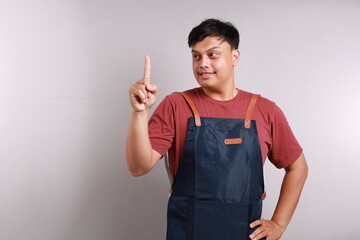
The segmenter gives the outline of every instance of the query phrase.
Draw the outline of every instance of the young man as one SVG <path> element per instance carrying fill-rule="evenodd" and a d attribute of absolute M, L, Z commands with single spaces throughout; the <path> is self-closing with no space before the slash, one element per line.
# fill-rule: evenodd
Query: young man
<path fill-rule="evenodd" d="M 157 97 L 157 86 L 150 83 L 150 58 L 146 55 L 144 78 L 130 87 L 129 95 L 132 108 L 126 148 L 127 163 L 130 173 L 135 176 L 140 176 L 149 172 L 168 150 L 170 170 L 173 179 L 171 195 L 169 199 L 168 214 L 167 239 L 228 240 L 263 239 L 272 240 L 279 239 L 288 225 L 297 205 L 307 174 L 307 164 L 301 148 L 294 136 L 283 114 L 276 104 L 262 97 L 237 89 L 234 82 L 234 67 L 238 64 L 240 53 L 238 49 L 239 39 L 238 31 L 232 24 L 209 18 L 190 31 L 188 42 L 192 55 L 194 76 L 201 87 L 169 95 L 161 102 L 148 123 L 148 114 Z M 285 174 L 277 206 L 271 220 L 261 219 L 262 201 L 265 196 L 262 167 L 267 156 L 276 167 L 285 169 Z"/>

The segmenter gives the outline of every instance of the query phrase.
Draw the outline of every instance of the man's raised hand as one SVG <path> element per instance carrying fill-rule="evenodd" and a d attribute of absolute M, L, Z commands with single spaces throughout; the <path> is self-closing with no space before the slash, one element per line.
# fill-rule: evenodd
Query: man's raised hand
<path fill-rule="evenodd" d="M 144 110 L 149 110 L 154 104 L 156 100 L 157 94 L 158 96 L 157 86 L 153 84 L 150 84 L 150 80 L 151 66 L 150 56 L 146 55 L 145 58 L 145 63 L 144 74 L 143 78 L 134 84 L 130 87 L 129 92 L 130 103 L 134 111 L 139 112 L 146 111 Z"/>

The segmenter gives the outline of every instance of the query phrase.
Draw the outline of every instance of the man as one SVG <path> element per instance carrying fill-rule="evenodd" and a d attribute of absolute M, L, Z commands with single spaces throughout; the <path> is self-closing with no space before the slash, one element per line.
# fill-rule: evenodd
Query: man
<path fill-rule="evenodd" d="M 126 148 L 127 163 L 130 173 L 135 176 L 141 176 L 151 170 L 168 150 L 170 171 L 173 178 L 172 189 L 168 207 L 167 239 L 195 239 L 199 240 L 226 239 L 263 239 L 272 240 L 279 239 L 288 225 L 297 205 L 308 171 L 306 161 L 301 148 L 294 136 L 283 114 L 276 104 L 262 97 L 237 89 L 234 80 L 234 67 L 238 64 L 240 53 L 238 49 L 239 39 L 238 31 L 232 24 L 209 18 L 190 31 L 188 42 L 192 54 L 194 75 L 200 87 L 183 92 L 170 94 L 161 102 L 148 123 L 148 114 L 157 97 L 157 86 L 150 83 L 150 58 L 146 55 L 145 62 L 144 78 L 130 87 L 129 95 L 132 108 Z M 265 196 L 262 168 L 266 155 L 276 167 L 285 169 L 285 174 L 277 206 L 271 220 L 261 219 L 262 200 Z"/>

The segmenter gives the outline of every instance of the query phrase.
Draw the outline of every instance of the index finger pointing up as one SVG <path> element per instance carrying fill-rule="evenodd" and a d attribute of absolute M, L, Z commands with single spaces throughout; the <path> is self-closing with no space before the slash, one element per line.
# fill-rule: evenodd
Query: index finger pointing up
<path fill-rule="evenodd" d="M 145 62 L 144 75 L 144 79 L 148 79 L 148 80 L 150 79 L 151 63 L 150 56 L 146 55 L 145 56 Z"/>

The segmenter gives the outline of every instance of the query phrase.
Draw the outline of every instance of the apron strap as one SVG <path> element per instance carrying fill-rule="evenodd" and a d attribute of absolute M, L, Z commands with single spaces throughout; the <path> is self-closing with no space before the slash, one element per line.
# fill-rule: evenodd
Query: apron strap
<path fill-rule="evenodd" d="M 253 94 L 253 95 L 249 104 L 246 114 L 244 127 L 246 128 L 250 128 L 251 120 L 253 111 L 258 98 L 261 95 L 257 94 Z M 188 94 L 184 92 L 180 92 L 181 95 L 183 96 L 190 107 L 193 113 L 195 120 L 195 125 L 197 126 L 201 126 L 201 122 L 200 115 L 196 107 L 191 99 Z"/>
<path fill-rule="evenodd" d="M 257 100 L 260 95 L 258 94 L 253 94 L 253 95 L 249 104 L 246 114 L 244 127 L 246 128 L 250 128 L 251 121 L 253 110 L 257 101 Z"/>
<path fill-rule="evenodd" d="M 201 126 L 201 121 L 199 113 L 196 107 L 190 97 L 184 92 L 180 92 L 180 94 L 184 97 L 186 101 L 189 105 L 193 113 L 195 120 L 195 125 L 197 126 Z"/>

